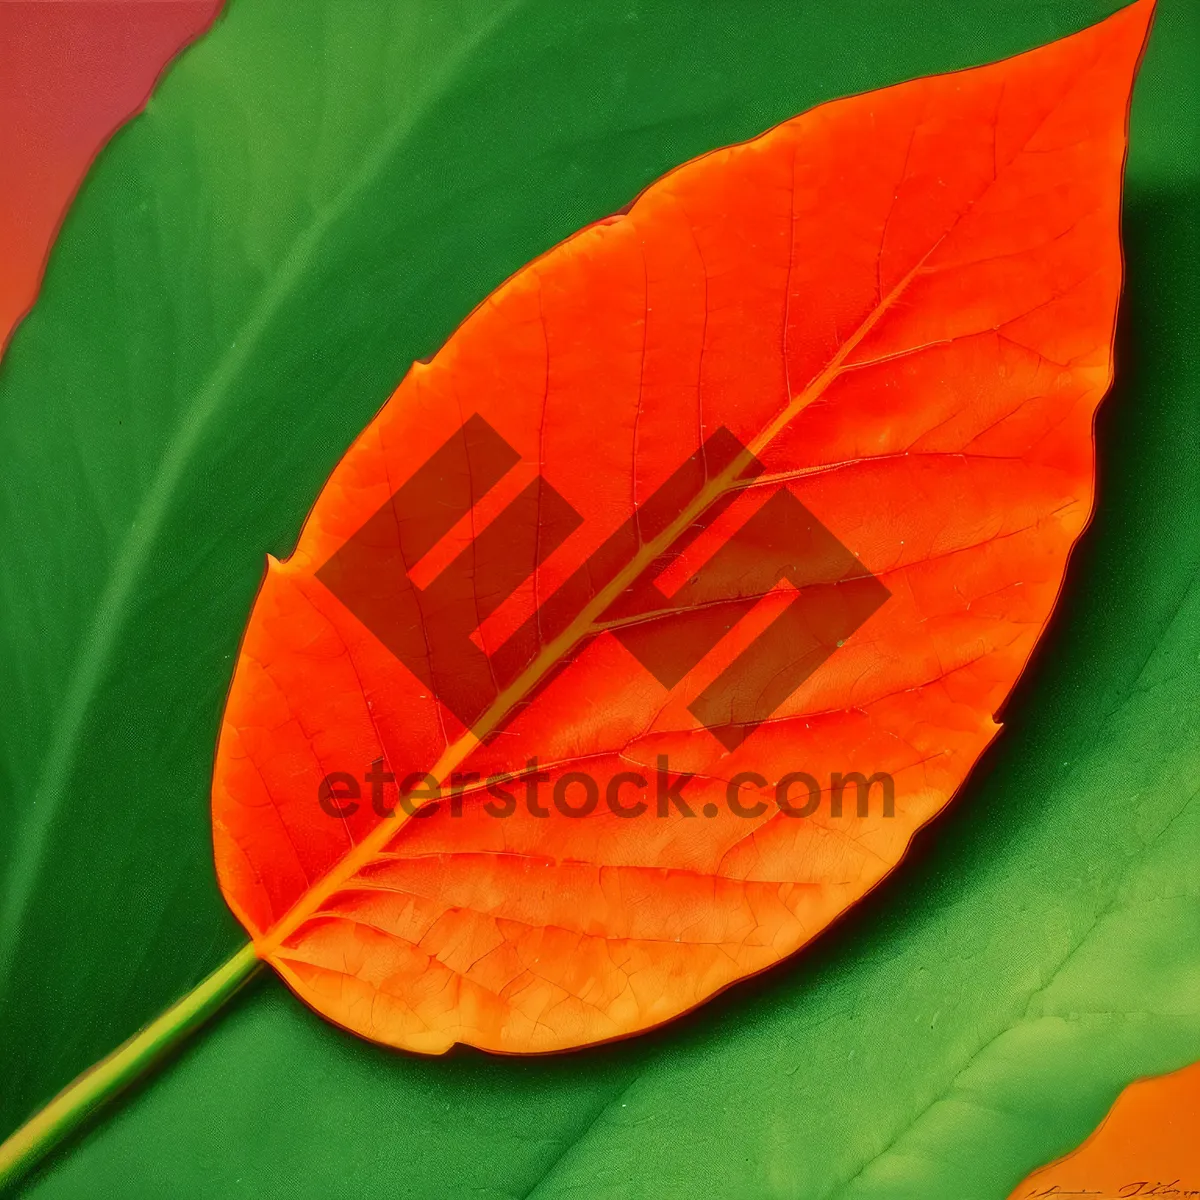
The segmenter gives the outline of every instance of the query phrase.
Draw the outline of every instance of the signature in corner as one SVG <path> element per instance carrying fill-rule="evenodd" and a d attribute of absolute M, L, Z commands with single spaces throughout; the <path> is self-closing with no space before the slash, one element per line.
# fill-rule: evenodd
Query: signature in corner
<path fill-rule="evenodd" d="M 1099 1200 L 1133 1200 L 1140 1197 L 1172 1198 L 1176 1200 L 1200 1200 L 1200 1188 L 1182 1184 L 1179 1178 L 1169 1181 L 1136 1180 L 1122 1185 L 1114 1192 L 1097 1189 L 1066 1187 L 1057 1184 L 1036 1188 L 1027 1193 L 1026 1200 L 1050 1200 L 1054 1198 L 1093 1197 Z"/>

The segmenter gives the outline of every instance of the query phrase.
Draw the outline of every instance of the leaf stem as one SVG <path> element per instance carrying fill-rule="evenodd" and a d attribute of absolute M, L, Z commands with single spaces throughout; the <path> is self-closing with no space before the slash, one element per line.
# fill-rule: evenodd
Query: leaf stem
<path fill-rule="evenodd" d="M 245 946 L 174 1005 L 106 1057 L 85 1071 L 0 1145 L 0 1191 L 26 1174 L 52 1149 L 87 1118 L 141 1076 L 175 1046 L 221 1008 L 256 971 L 260 963 L 252 943 Z"/>

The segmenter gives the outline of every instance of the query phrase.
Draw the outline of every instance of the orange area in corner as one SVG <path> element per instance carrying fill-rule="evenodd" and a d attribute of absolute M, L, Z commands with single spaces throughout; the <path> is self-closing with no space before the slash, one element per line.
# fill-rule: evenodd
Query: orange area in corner
<path fill-rule="evenodd" d="M 1200 1197 L 1200 1062 L 1169 1074 L 1140 1080 L 1125 1088 L 1102 1123 L 1077 1150 L 1032 1173 L 1011 1193 L 1010 1200 L 1039 1200 L 1043 1198 L 1088 1196 L 1093 1200 L 1137 1200 L 1152 1197 L 1180 1200 Z"/>

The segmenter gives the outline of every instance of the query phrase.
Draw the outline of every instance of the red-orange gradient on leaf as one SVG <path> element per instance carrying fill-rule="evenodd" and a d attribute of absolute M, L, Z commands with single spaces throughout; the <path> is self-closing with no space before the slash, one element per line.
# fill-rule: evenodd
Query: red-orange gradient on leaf
<path fill-rule="evenodd" d="M 1119 210 L 1129 94 L 1153 7 L 1144 0 L 1076 36 L 997 64 L 828 103 L 747 142 L 687 163 L 647 189 L 625 213 L 585 229 L 523 269 L 474 311 L 429 364 L 417 364 L 332 473 L 287 561 L 271 561 L 244 638 L 220 735 L 212 802 L 221 888 L 265 958 L 310 1005 L 352 1031 L 391 1045 L 436 1054 L 459 1041 L 502 1052 L 554 1051 L 656 1026 L 797 950 L 896 866 L 915 831 L 944 807 L 999 728 L 993 717 L 1031 655 L 1093 502 L 1093 415 L 1111 380 L 1113 327 L 1121 281 Z M 435 642 L 470 608 L 461 660 L 485 663 L 488 690 L 479 714 L 438 699 L 457 682 Z M 754 555 L 779 557 L 773 513 L 811 516 L 809 548 L 764 577 Z M 429 670 L 400 661 L 367 611 L 387 614 L 393 590 L 402 634 L 428 638 Z M 436 462 L 450 514 L 404 508 L 405 486 Z M 355 568 L 365 603 L 348 600 L 335 569 L 350 544 L 378 555 L 379 572 Z M 653 497 L 689 462 L 697 483 L 666 520 L 648 518 Z M 766 644 L 780 670 L 721 692 L 733 664 Z M 645 666 L 703 626 L 705 649 L 654 673 Z M 534 537 L 487 536 L 523 503 Z M 622 616 L 621 604 L 636 591 L 663 597 L 657 610 Z M 493 433 L 500 466 L 471 449 Z M 837 776 L 878 780 L 839 795 Z M 743 452 L 709 454 L 718 435 Z"/>

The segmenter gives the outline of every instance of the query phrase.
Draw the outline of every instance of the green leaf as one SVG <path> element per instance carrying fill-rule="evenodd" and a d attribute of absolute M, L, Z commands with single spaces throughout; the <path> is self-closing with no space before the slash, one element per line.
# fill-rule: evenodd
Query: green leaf
<path fill-rule="evenodd" d="M 39 301 L 0 367 L 0 657 L 3 910 L 0 914 L 0 1132 L 8 1133 L 59 1088 L 195 984 L 243 943 L 214 886 L 206 804 L 212 749 L 233 656 L 267 553 L 285 554 L 326 474 L 414 359 L 432 352 L 476 301 L 521 264 L 689 156 L 749 135 L 826 98 L 996 58 L 1064 35 L 1111 12 L 1111 0 L 923 5 L 894 2 L 717 5 L 554 2 L 404 5 L 233 0 L 227 16 L 172 69 L 148 108 L 103 153 L 66 222 Z M 1200 1058 L 1199 720 L 1194 683 L 1200 652 L 1200 478 L 1197 241 L 1200 14 L 1188 0 L 1163 0 L 1135 101 L 1126 203 L 1127 286 L 1115 389 L 1099 420 L 1100 501 L 1042 655 L 1004 714 L 1008 728 L 949 814 L 928 830 L 897 874 L 809 951 L 663 1032 L 553 1059 L 412 1059 L 356 1042 L 308 1013 L 274 980 L 259 982 L 156 1078 L 44 1168 L 31 1195 L 498 1196 L 1002 1197 L 1030 1168 L 1079 1142 L 1130 1078 Z"/>

